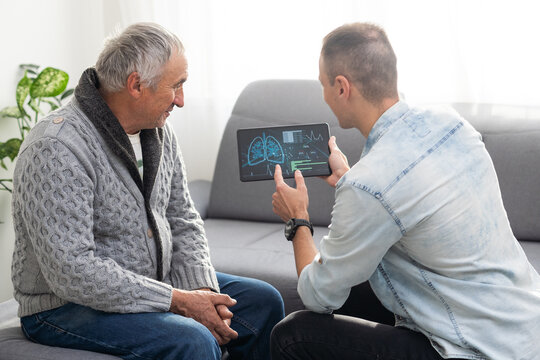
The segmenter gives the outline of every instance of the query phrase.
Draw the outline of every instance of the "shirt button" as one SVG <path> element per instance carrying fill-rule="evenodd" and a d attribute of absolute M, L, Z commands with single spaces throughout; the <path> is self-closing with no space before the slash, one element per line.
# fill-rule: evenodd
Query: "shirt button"
<path fill-rule="evenodd" d="M 53 123 L 55 124 L 59 124 L 63 122 L 64 120 L 64 118 L 62 117 L 57 117 L 53 119 Z"/>
<path fill-rule="evenodd" d="M 148 237 L 151 238 L 153 237 L 153 234 L 152 229 L 148 228 L 147 233 Z"/>

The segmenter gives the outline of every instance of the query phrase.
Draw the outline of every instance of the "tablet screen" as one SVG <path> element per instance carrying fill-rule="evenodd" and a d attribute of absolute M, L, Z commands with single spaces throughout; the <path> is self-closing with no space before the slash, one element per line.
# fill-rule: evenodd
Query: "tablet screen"
<path fill-rule="evenodd" d="M 328 176 L 331 172 L 328 162 L 329 152 L 328 144 L 329 138 L 329 129 L 326 123 L 313 124 L 241 129 L 237 130 L 238 151 L 240 174 L 241 181 L 251 181 L 273 179 L 276 164 L 280 164 L 284 178 L 293 178 L 295 169 L 299 169 L 304 177 L 313 176 Z"/>

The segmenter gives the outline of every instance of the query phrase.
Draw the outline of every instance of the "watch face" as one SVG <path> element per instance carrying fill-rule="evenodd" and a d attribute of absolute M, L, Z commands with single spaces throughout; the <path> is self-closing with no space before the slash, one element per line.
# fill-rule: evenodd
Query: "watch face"
<path fill-rule="evenodd" d="M 285 226 L 285 234 L 286 238 L 290 240 L 289 238 L 293 229 L 294 229 L 294 222 L 291 218 L 290 220 L 288 220 Z"/>
<path fill-rule="evenodd" d="M 292 219 L 288 221 L 287 220 L 286 226 L 286 228 L 289 232 L 293 227 L 294 223 Z"/>

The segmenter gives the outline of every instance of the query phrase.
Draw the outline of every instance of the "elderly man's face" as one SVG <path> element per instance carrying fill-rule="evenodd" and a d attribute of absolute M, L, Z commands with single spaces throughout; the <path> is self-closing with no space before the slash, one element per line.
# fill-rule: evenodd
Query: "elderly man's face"
<path fill-rule="evenodd" d="M 164 126 L 167 118 L 175 106 L 184 107 L 184 102 L 183 85 L 188 76 L 187 67 L 187 61 L 184 55 L 175 53 L 164 67 L 162 77 L 155 90 L 151 88 L 146 88 L 143 101 L 143 105 L 140 109 L 144 124 L 142 128 L 159 128 Z"/>

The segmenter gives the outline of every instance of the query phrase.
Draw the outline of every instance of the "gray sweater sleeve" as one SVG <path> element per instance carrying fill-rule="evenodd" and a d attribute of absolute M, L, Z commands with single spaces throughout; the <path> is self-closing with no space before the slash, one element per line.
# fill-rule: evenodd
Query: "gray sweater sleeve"
<path fill-rule="evenodd" d="M 171 194 L 167 210 L 167 217 L 171 230 L 173 245 L 171 276 L 172 283 L 174 287 L 191 290 L 201 288 L 209 288 L 219 293 L 219 287 L 213 266 L 211 265 L 209 250 L 202 220 L 194 205 L 189 193 L 182 157 L 177 145 L 175 136 L 173 135 L 173 146 L 176 148 L 174 152 L 175 156 Z"/>
<path fill-rule="evenodd" d="M 18 259 L 17 263 L 22 264 L 26 268 L 14 268 L 13 277 L 15 283 L 22 287 L 29 293 L 36 293 L 44 290 L 32 289 L 32 284 L 37 284 L 42 276 L 50 291 L 63 300 L 80 304 L 102 311 L 121 313 L 167 311 L 170 307 L 172 292 L 171 286 L 122 268 L 119 264 L 109 257 L 97 255 L 93 232 L 94 183 L 78 159 L 66 146 L 56 139 L 45 138 L 35 142 L 26 150 L 27 154 L 18 160 L 24 163 L 18 165 L 19 172 L 15 174 L 19 188 L 14 194 L 14 210 L 18 211 L 18 216 L 24 219 L 24 235 L 29 239 L 19 239 L 18 256 L 26 256 L 28 259 Z M 32 246 L 32 251 L 23 248 Z"/>

